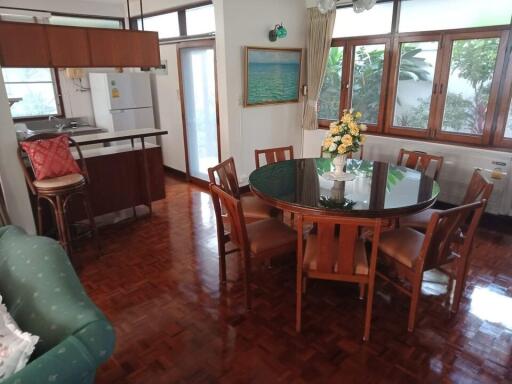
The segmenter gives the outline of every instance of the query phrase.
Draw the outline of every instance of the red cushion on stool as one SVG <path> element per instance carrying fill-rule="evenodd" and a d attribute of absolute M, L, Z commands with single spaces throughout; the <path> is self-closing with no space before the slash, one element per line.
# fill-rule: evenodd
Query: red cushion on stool
<path fill-rule="evenodd" d="M 22 142 L 21 145 L 23 149 L 27 154 L 31 162 L 36 179 L 39 180 L 63 176 L 75 173 L 81 173 L 80 168 L 74 159 L 69 148 L 68 136 L 62 135 L 57 137 L 49 139 Z"/>

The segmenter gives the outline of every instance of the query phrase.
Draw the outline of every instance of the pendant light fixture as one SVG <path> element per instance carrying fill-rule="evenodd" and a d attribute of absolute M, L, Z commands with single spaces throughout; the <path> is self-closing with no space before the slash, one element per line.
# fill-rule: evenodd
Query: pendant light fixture
<path fill-rule="evenodd" d="M 353 8 L 354 12 L 359 13 L 370 9 L 376 4 L 377 0 L 353 0 Z"/>
<path fill-rule="evenodd" d="M 320 12 L 320 13 L 325 14 L 335 9 L 336 7 L 336 1 L 334 0 L 317 0 L 317 6 Z"/>

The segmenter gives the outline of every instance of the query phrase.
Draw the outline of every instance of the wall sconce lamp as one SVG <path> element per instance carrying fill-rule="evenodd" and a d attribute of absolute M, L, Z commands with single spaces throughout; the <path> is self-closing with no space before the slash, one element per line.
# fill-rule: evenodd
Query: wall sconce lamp
<path fill-rule="evenodd" d="M 269 39 L 271 42 L 275 42 L 278 38 L 285 38 L 287 35 L 287 31 L 283 24 L 281 23 L 282 24 L 277 24 L 273 29 L 269 31 Z"/>

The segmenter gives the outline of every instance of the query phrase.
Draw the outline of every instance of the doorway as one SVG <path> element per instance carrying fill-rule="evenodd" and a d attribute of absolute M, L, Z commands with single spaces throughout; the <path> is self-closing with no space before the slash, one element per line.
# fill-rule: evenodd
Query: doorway
<path fill-rule="evenodd" d="M 187 179 L 203 183 L 208 181 L 208 168 L 218 164 L 220 160 L 219 156 L 220 152 L 217 94 L 215 60 L 215 40 L 210 39 L 197 41 L 179 43 L 178 48 L 178 65 L 181 99 L 181 105 L 185 148 Z"/>

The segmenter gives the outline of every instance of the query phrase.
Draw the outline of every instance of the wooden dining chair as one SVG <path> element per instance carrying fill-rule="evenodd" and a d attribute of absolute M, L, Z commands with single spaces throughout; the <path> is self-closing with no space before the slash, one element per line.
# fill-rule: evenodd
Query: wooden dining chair
<path fill-rule="evenodd" d="M 302 301 L 303 289 L 306 285 L 308 278 L 350 282 L 359 284 L 360 298 L 363 299 L 367 287 L 367 298 L 363 340 L 369 341 L 371 321 L 377 254 L 382 222 L 381 219 L 317 216 L 307 216 L 297 215 L 297 231 L 300 235 L 304 229 L 304 223 L 312 224 L 313 229 L 307 236 L 305 243 L 302 236 L 298 236 L 297 256 L 296 301 L 296 331 L 301 332 L 302 316 Z M 367 248 L 365 242 L 358 234 L 364 229 L 372 230 L 372 245 L 370 255 L 367 254 Z"/>
<path fill-rule="evenodd" d="M 462 205 L 468 204 L 484 199 L 488 201 L 491 195 L 493 188 L 493 183 L 488 180 L 484 177 L 479 169 L 476 169 L 473 174 L 466 190 L 465 196 L 462 201 Z M 399 220 L 400 226 L 406 226 L 414 228 L 424 232 L 426 229 L 433 213 L 436 212 L 442 212 L 442 210 L 436 209 L 427 209 L 415 214 L 402 217 Z"/>
<path fill-rule="evenodd" d="M 262 165 L 260 162 L 260 156 L 264 155 L 265 160 L 265 164 L 272 164 L 278 162 L 278 161 L 293 160 L 294 158 L 293 146 L 288 146 L 286 147 L 278 147 L 259 150 L 255 150 L 255 160 L 256 168 L 260 168 Z"/>
<path fill-rule="evenodd" d="M 486 200 L 482 200 L 439 212 L 433 213 L 425 234 L 408 227 L 403 227 L 390 231 L 384 231 L 381 235 L 379 246 L 379 257 L 382 256 L 392 265 L 395 272 L 409 283 L 410 289 L 394 280 L 391 275 L 379 270 L 377 272 L 378 276 L 391 283 L 399 290 L 411 298 L 408 322 L 408 330 L 412 332 L 415 326 L 418 303 L 420 298 L 423 275 L 428 270 L 437 269 L 449 275 L 448 290 L 449 295 L 452 288 L 454 277 L 456 281 L 450 312 L 454 314 L 457 313 L 464 288 L 472 242 L 473 238 L 486 204 Z M 461 225 L 471 216 L 470 225 L 465 228 Z M 447 265 L 454 268 L 450 270 L 446 270 Z"/>
<path fill-rule="evenodd" d="M 432 155 L 425 152 L 417 151 L 411 151 L 401 148 L 398 155 L 397 164 L 408 168 L 417 170 L 423 172 L 427 172 L 432 162 L 435 162 L 435 165 L 433 179 L 438 181 L 439 174 L 441 170 L 443 163 L 444 159 L 442 156 Z"/>
<path fill-rule="evenodd" d="M 260 199 L 252 193 L 246 194 L 241 194 L 235 166 L 234 159 L 231 157 L 215 166 L 208 169 L 209 182 L 219 187 L 229 194 L 241 201 L 245 219 L 250 221 L 266 219 L 273 217 L 278 217 L 280 212 L 276 209 L 266 204 Z M 222 264 L 225 259 L 226 254 L 235 252 L 238 249 L 227 249 L 227 245 L 230 241 L 230 236 L 229 232 L 224 230 L 224 220 L 226 217 L 223 212 L 222 205 L 217 207 L 214 203 L 214 208 L 217 226 L 218 248 L 220 259 Z M 220 273 L 222 283 L 226 282 L 225 268 L 221 266 Z"/>
<path fill-rule="evenodd" d="M 238 181 L 234 159 L 231 157 L 215 166 L 208 169 L 209 182 L 218 186 L 228 193 L 235 197 L 240 199 L 244 208 L 244 214 L 247 219 L 262 219 L 279 216 L 279 210 L 266 204 L 258 197 L 251 193 L 240 194 L 241 193 Z"/>
<path fill-rule="evenodd" d="M 243 206 L 240 199 L 228 193 L 215 184 L 210 184 L 210 191 L 215 210 L 220 210 L 222 206 L 226 210 L 230 227 L 230 240 L 237 247 L 241 254 L 244 266 L 244 285 L 246 305 L 247 310 L 251 308 L 251 292 L 250 288 L 251 280 L 251 262 L 253 258 L 260 261 L 267 261 L 276 256 L 295 252 L 297 236 L 295 231 L 278 220 L 274 218 L 265 219 L 250 223 L 245 223 L 244 216 Z M 225 280 L 226 272 L 226 265 L 225 254 L 220 254 L 220 259 L 221 275 Z M 224 233 L 223 222 L 219 233 Z"/>

